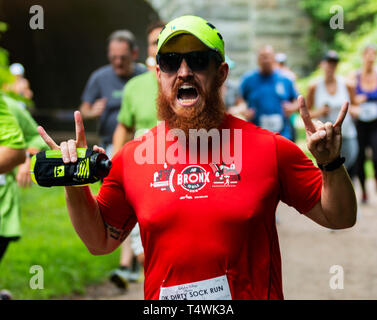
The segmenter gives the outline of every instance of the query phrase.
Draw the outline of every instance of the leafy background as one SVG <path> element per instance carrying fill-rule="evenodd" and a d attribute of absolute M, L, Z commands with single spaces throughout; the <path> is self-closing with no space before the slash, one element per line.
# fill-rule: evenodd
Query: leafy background
<path fill-rule="evenodd" d="M 330 0 L 301 0 L 299 3 L 311 19 L 312 23 L 310 34 L 307 40 L 307 46 L 311 61 L 313 61 L 313 72 L 306 77 L 298 81 L 300 92 L 305 93 L 309 82 L 320 73 L 317 66 L 325 52 L 330 49 L 336 50 L 339 54 L 341 59 L 338 69 L 339 73 L 345 75 L 356 69 L 360 68 L 361 64 L 361 54 L 364 47 L 371 44 L 377 44 L 377 0 L 344 0 L 340 1 Z M 344 15 L 344 29 L 331 29 L 329 23 L 334 14 L 329 11 L 334 5 L 340 5 L 343 9 Z"/>
<path fill-rule="evenodd" d="M 9 71 L 8 53 L 5 49 L 0 47 L 0 88 L 6 83 L 7 83 L 11 82 L 13 78 Z M 0 21 L 0 40 L 1 38 L 1 34 L 5 32 L 7 29 L 7 24 L 3 22 Z"/>

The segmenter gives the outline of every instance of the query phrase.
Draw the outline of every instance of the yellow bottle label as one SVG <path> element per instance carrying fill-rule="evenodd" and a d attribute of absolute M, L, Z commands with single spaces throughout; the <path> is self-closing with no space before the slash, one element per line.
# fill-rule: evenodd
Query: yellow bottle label
<path fill-rule="evenodd" d="M 89 177 L 89 158 L 87 158 L 81 161 L 80 162 L 78 166 L 78 172 L 77 177 L 80 179 L 84 179 Z"/>

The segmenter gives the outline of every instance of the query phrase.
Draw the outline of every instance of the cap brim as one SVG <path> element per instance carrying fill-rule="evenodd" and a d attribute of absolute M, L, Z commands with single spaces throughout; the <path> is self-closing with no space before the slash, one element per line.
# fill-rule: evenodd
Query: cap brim
<path fill-rule="evenodd" d="M 192 35 L 202 42 L 202 43 L 210 49 L 215 51 L 218 52 L 221 57 L 222 57 L 223 61 L 225 61 L 225 58 L 220 51 L 205 39 L 198 33 L 193 32 L 185 29 L 178 29 L 169 35 L 160 46 L 160 51 L 166 43 L 174 37 L 183 34 L 188 34 Z"/>

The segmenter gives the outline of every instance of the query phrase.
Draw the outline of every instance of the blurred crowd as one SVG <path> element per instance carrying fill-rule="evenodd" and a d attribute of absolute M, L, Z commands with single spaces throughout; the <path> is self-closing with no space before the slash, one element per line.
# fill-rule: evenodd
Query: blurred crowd
<path fill-rule="evenodd" d="M 98 123 L 98 133 L 100 144 L 110 157 L 114 154 L 126 143 L 157 124 L 156 100 L 158 92 L 158 84 L 155 71 L 156 66 L 157 38 L 164 25 L 164 22 L 156 22 L 147 29 L 145 39 L 136 39 L 130 30 L 118 30 L 109 35 L 107 56 L 109 64 L 96 70 L 90 75 L 83 91 L 79 108 L 84 119 L 96 119 Z M 343 141 L 342 146 L 342 154 L 346 160 L 345 165 L 351 178 L 359 180 L 362 192 L 361 203 L 368 203 L 368 192 L 366 186 L 365 161 L 372 160 L 377 191 L 377 71 L 374 66 L 377 51 L 375 46 L 371 45 L 364 48 L 362 54 L 362 67 L 346 77 L 339 75 L 336 70 L 341 58 L 334 50 L 327 51 L 320 63 L 321 76 L 309 85 L 305 98 L 313 119 L 317 119 L 323 122 L 334 122 L 344 102 L 349 101 L 349 111 L 342 128 Z M 26 77 L 24 67 L 17 63 L 9 66 L 15 80 L 2 88 L 0 96 L 0 262 L 10 242 L 21 237 L 21 213 L 17 188 L 30 186 L 30 156 L 48 148 L 37 132 L 37 124 L 33 119 L 23 99 L 16 99 L 17 95 L 30 101 L 34 96 Z M 229 113 L 271 131 L 276 132 L 293 141 L 298 141 L 299 131 L 297 76 L 288 66 L 289 57 L 283 52 L 276 52 L 270 44 L 258 49 L 258 67 L 254 70 L 247 70 L 238 82 L 228 81 L 224 84 L 222 92 Z M 119 267 L 110 272 L 110 280 L 119 287 L 126 289 L 131 281 L 143 281 L 143 269 L 144 255 L 137 224 L 131 234 L 122 245 Z M 144 63 L 139 62 L 138 41 L 148 41 L 148 57 Z M 231 70 L 235 68 L 235 62 L 229 57 L 225 58 Z M 2 299 L 10 299 L 10 293 L 2 290 L 1 295 Z"/>

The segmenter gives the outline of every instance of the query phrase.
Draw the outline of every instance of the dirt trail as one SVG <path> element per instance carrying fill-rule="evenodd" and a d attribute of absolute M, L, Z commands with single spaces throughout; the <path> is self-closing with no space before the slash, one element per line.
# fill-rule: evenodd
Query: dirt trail
<path fill-rule="evenodd" d="M 278 229 L 282 258 L 283 278 L 283 284 L 286 299 L 377 299 L 377 191 L 373 180 L 369 180 L 367 185 L 371 199 L 367 205 L 359 205 L 358 222 L 352 229 L 337 231 L 331 231 L 317 225 L 291 208 L 283 204 L 279 206 L 278 211 L 279 222 Z M 114 287 L 110 282 L 104 284 L 89 287 L 86 296 L 74 296 L 70 299 L 143 299 L 143 283 L 132 284 L 127 292 L 123 292 Z M 330 268 L 334 265 L 342 266 L 344 271 L 344 290 L 331 290 L 329 283 L 331 277 L 335 274 L 330 274 Z M 358 196 L 360 195 L 359 188 L 357 187 Z"/>

